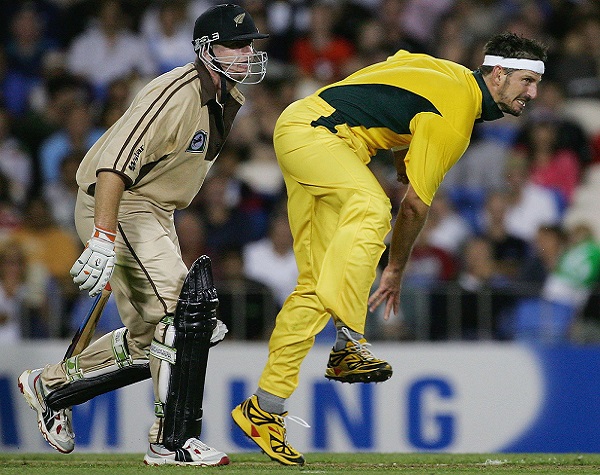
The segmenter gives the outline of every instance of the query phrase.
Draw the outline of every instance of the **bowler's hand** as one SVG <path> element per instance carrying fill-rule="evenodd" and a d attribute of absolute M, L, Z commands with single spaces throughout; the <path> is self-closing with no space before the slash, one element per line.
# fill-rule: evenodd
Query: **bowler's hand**
<path fill-rule="evenodd" d="M 392 312 L 397 315 L 399 311 L 400 295 L 402 272 L 399 270 L 388 265 L 384 270 L 381 277 L 378 289 L 372 294 L 368 301 L 369 309 L 372 313 L 381 304 L 385 301 L 384 320 L 388 320 Z"/>
<path fill-rule="evenodd" d="M 87 290 L 92 297 L 100 293 L 108 282 L 113 272 L 115 260 L 114 242 L 116 234 L 96 228 L 94 228 L 94 232 L 82 254 L 71 268 L 70 273 L 73 278 L 74 283 L 78 285 L 80 290 Z"/>

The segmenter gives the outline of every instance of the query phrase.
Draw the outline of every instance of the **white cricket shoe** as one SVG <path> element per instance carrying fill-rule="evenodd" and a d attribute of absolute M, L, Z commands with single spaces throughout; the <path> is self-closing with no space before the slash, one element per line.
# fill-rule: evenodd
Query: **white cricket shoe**
<path fill-rule="evenodd" d="M 52 410 L 45 402 L 45 394 L 43 385 L 40 377 L 42 368 L 33 370 L 26 370 L 18 377 L 18 385 L 27 402 L 32 409 L 36 411 L 37 415 L 39 429 L 42 435 L 49 444 L 58 451 L 66 454 L 72 452 L 75 446 L 74 440 L 75 436 L 72 430 L 71 419 L 71 409 Z"/>
<path fill-rule="evenodd" d="M 197 438 L 191 438 L 186 441 L 182 448 L 171 451 L 161 444 L 150 444 L 149 448 L 144 458 L 144 463 L 148 465 L 182 465 L 212 466 L 227 465 L 230 461 L 226 454 L 208 446 Z"/>

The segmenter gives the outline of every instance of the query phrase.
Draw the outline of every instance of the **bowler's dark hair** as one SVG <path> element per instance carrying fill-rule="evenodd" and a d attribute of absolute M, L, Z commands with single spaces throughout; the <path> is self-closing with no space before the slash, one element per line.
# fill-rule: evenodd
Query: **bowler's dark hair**
<path fill-rule="evenodd" d="M 525 38 L 514 33 L 505 32 L 494 36 L 488 40 L 484 47 L 484 55 L 490 55 L 501 56 L 503 57 L 546 61 L 547 57 L 547 46 L 536 40 Z M 493 68 L 492 66 L 480 66 L 479 70 L 485 75 L 489 74 Z"/>

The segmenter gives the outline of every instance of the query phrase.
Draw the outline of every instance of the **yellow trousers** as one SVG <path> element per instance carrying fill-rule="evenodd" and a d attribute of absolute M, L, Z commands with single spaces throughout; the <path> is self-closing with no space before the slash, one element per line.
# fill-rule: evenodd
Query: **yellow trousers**
<path fill-rule="evenodd" d="M 353 137 L 348 128 L 339 125 L 337 135 L 323 127 L 313 127 L 309 124 L 322 115 L 328 115 L 334 110 L 319 98 L 301 100 L 289 106 L 278 120 L 274 135 L 275 150 L 285 181 L 288 197 L 288 212 L 299 273 L 297 286 L 284 304 L 276 320 L 276 324 L 269 343 L 269 357 L 259 382 L 260 389 L 287 399 L 297 387 L 300 365 L 314 343 L 315 335 L 323 329 L 331 317 L 342 322 L 354 331 L 364 333 L 368 296 L 376 274 L 376 267 L 385 248 L 384 239 L 390 229 L 391 207 L 389 199 L 379 183 L 367 166 L 370 158 L 364 145 Z"/>

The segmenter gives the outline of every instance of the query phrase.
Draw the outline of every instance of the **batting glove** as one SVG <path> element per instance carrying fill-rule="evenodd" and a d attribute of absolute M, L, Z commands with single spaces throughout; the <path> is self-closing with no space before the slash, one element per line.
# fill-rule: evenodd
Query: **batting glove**
<path fill-rule="evenodd" d="M 91 298 L 101 292 L 108 282 L 114 269 L 115 260 L 114 241 L 117 234 L 95 227 L 93 235 L 87 243 L 86 247 L 81 255 L 72 267 L 70 273 L 73 278 L 74 283 L 78 285 L 80 290 L 87 290 Z"/>
<path fill-rule="evenodd" d="M 214 346 L 221 342 L 225 338 L 225 334 L 228 333 L 228 329 L 224 322 L 217 319 L 217 323 L 212 333 L 210 340 L 210 347 Z"/>

